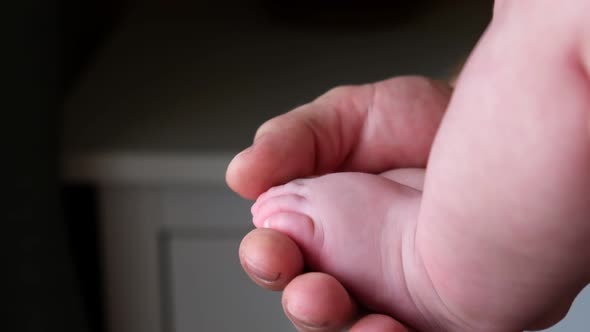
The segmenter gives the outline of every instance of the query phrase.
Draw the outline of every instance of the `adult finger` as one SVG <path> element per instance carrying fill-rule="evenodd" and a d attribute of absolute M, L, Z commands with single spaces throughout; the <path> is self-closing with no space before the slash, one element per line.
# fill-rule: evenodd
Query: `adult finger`
<path fill-rule="evenodd" d="M 342 87 L 334 89 L 308 104 L 268 121 L 259 128 L 253 145 L 235 157 L 227 168 L 226 179 L 229 186 L 245 198 L 253 199 L 271 187 L 297 178 L 344 170 L 377 173 L 393 168 L 408 167 L 425 167 L 431 145 L 451 95 L 451 88 L 440 82 L 421 77 L 399 77 L 373 84 Z"/>
<path fill-rule="evenodd" d="M 255 283 L 264 288 L 272 290 L 286 290 L 283 294 L 283 306 L 287 315 L 297 329 L 304 332 L 308 331 L 321 332 L 340 331 L 351 323 L 357 316 L 357 306 L 345 289 L 335 278 L 323 273 L 313 273 L 301 274 L 303 270 L 303 260 L 301 252 L 294 242 L 286 235 L 270 229 L 255 229 L 245 236 L 240 246 L 240 260 L 245 271 Z M 381 315 L 367 315 L 354 324 L 351 331 L 362 332 L 406 332 L 402 325 L 391 318 Z"/>
<path fill-rule="evenodd" d="M 303 271 L 303 257 L 299 248 L 288 236 L 276 231 L 269 229 L 255 229 L 245 236 L 240 244 L 239 255 L 242 266 L 245 271 L 255 283 L 264 288 L 272 290 L 282 290 L 289 282 Z"/>
<path fill-rule="evenodd" d="M 285 313 L 297 329 L 302 332 L 324 332 L 341 331 L 354 319 L 357 314 L 357 306 L 342 285 L 332 276 L 322 273 L 313 272 L 301 275 L 292 280 L 286 287 L 283 293 L 283 298 L 282 302 Z"/>

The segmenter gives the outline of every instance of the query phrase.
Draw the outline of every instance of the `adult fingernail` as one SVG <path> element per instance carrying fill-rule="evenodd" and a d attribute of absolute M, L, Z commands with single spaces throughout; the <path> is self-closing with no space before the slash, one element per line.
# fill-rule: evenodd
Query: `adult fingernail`
<path fill-rule="evenodd" d="M 253 150 L 253 146 L 251 146 L 247 148 L 242 151 L 235 156 L 235 158 L 236 158 L 240 157 L 252 151 Z"/>
<path fill-rule="evenodd" d="M 265 283 L 271 283 L 276 281 L 280 278 L 281 274 L 280 272 L 275 272 L 269 271 L 260 267 L 256 264 L 255 264 L 249 259 L 247 258 L 245 259 L 248 271 L 256 278 Z"/>
<path fill-rule="evenodd" d="M 251 146 L 248 147 L 236 155 L 235 159 L 236 158 L 240 157 L 253 151 L 255 147 L 260 141 L 261 138 L 267 134 L 263 134 L 259 136 L 261 137 L 256 137 L 253 142 Z"/>
<path fill-rule="evenodd" d="M 288 301 L 284 300 L 283 304 L 285 312 L 288 317 L 296 326 L 305 330 L 306 331 L 325 330 L 331 325 L 327 322 L 314 322 L 311 320 L 304 317 L 298 317 L 293 314 L 293 310 L 296 310 L 290 308 Z"/>
<path fill-rule="evenodd" d="M 254 138 L 254 142 L 253 145 L 255 145 L 259 142 L 260 142 L 262 138 L 266 136 L 268 133 L 269 132 L 265 132 L 261 133 Z"/>
<path fill-rule="evenodd" d="M 321 324 L 317 325 L 313 323 L 306 322 L 291 316 L 291 319 L 294 324 L 300 328 L 302 328 L 306 331 L 325 331 L 330 326 L 327 324 Z"/>

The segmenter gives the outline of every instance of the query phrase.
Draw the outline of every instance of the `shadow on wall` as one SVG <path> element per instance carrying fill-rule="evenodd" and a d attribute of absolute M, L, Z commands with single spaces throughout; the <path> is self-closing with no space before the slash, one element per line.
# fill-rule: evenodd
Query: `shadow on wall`
<path fill-rule="evenodd" d="M 67 91 L 74 84 L 90 62 L 94 59 L 96 52 L 122 20 L 132 9 L 134 0 L 91 0 L 87 1 L 65 0 L 59 0 L 59 29 L 61 48 L 60 52 L 61 58 L 60 68 L 61 76 Z"/>

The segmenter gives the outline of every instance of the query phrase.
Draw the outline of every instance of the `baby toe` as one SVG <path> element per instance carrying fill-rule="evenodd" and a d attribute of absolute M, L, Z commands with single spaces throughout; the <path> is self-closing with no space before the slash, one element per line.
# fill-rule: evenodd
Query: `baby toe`
<path fill-rule="evenodd" d="M 273 187 L 261 195 L 259 197 L 253 205 L 251 211 L 254 218 L 254 222 L 257 227 L 262 227 L 262 224 L 258 220 L 267 218 L 269 211 L 275 212 L 273 211 L 280 207 L 283 210 L 294 210 L 300 213 L 301 204 L 297 204 L 297 201 L 307 197 L 307 189 L 304 183 L 305 180 L 294 180 L 284 185 Z"/>
<path fill-rule="evenodd" d="M 320 247 L 319 245 L 322 241 L 321 232 L 316 232 L 316 228 L 313 219 L 306 215 L 292 212 L 281 212 L 272 215 L 265 221 L 263 227 L 273 229 L 282 233 L 288 236 L 296 242 L 302 251 L 307 260 L 307 265 L 315 265 L 316 249 Z"/>
<path fill-rule="evenodd" d="M 278 213 L 287 212 L 302 214 L 306 215 L 307 209 L 307 200 L 302 196 L 291 194 L 276 196 L 265 200 L 258 205 L 253 213 L 253 222 L 256 227 L 265 227 L 265 224 L 270 217 Z"/>
<path fill-rule="evenodd" d="M 307 198 L 309 195 L 306 180 L 296 180 L 285 185 L 276 187 L 261 195 L 252 208 L 253 220 L 256 227 L 263 228 L 270 228 L 281 232 L 292 238 L 300 247 L 312 262 L 315 255 L 313 252 L 323 240 L 322 232 L 318 232 L 314 218 L 312 215 L 313 209 L 311 200 Z"/>

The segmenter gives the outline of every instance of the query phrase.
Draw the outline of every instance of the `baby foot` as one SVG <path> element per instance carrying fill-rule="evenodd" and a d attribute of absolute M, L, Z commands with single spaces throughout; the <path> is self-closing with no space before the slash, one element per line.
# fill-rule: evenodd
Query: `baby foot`
<path fill-rule="evenodd" d="M 436 325 L 431 317 L 425 317 L 421 312 L 419 306 L 420 299 L 432 298 L 433 294 L 427 294 L 432 288 L 415 276 L 419 267 L 413 243 L 418 210 L 421 198 L 422 170 L 400 170 L 386 173 L 381 176 L 359 173 L 336 173 L 314 178 L 296 180 L 284 185 L 273 188 L 261 195 L 252 208 L 254 223 L 257 227 L 269 227 L 287 234 L 297 242 L 304 254 L 307 264 L 311 269 L 331 274 L 344 284 L 354 297 L 364 305 L 376 311 L 387 313 L 425 330 Z M 406 277 L 410 276 L 418 282 L 406 283 Z"/>

